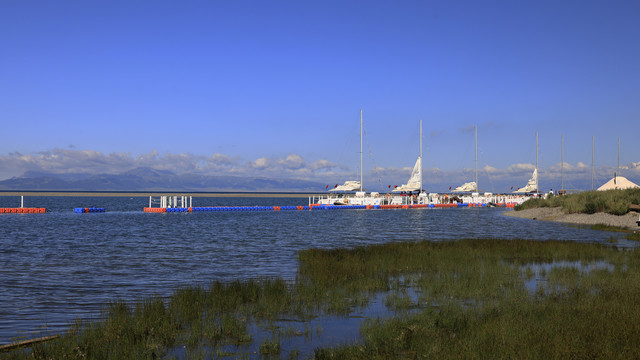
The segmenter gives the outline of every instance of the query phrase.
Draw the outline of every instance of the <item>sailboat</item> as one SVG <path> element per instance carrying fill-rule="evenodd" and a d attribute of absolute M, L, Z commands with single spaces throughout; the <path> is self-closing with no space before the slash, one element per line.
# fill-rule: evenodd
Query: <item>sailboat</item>
<path fill-rule="evenodd" d="M 362 110 L 361 113 L 361 151 L 360 155 L 361 167 L 361 181 L 350 180 L 330 190 L 331 194 L 323 196 L 310 198 L 310 204 L 329 205 L 383 206 L 388 205 L 400 206 L 403 205 L 424 204 L 427 200 L 426 194 L 422 192 L 422 121 L 420 121 L 420 154 L 415 164 L 410 177 L 407 183 L 393 190 L 394 193 L 405 192 L 420 192 L 415 197 L 401 196 L 399 194 L 382 196 L 377 192 L 366 193 L 362 186 Z"/>
<path fill-rule="evenodd" d="M 350 180 L 345 181 L 343 185 L 336 186 L 335 188 L 328 190 L 331 192 L 342 192 L 363 191 L 362 183 L 363 175 L 363 160 L 362 156 L 363 152 L 363 123 L 362 108 L 360 111 L 360 181 Z"/>
<path fill-rule="evenodd" d="M 452 192 L 477 192 L 478 190 L 478 181 L 477 158 L 477 125 L 475 128 L 475 181 L 471 182 L 464 183 L 464 184 L 455 188 Z"/>
<path fill-rule="evenodd" d="M 533 172 L 532 177 L 530 178 L 525 186 L 513 192 L 516 193 L 536 193 L 538 190 L 538 180 L 537 167 Z"/>
<path fill-rule="evenodd" d="M 414 166 L 409 179 L 407 183 L 400 186 L 392 190 L 392 192 L 412 192 L 416 191 L 422 193 L 422 120 L 420 120 L 420 154 Z"/>
<path fill-rule="evenodd" d="M 341 185 L 339 185 L 334 188 L 329 190 L 331 192 L 338 192 L 342 191 L 343 192 L 347 192 L 356 191 L 361 189 L 361 182 L 359 181 L 353 181 L 349 180 L 351 181 L 345 181 L 345 183 Z"/>
<path fill-rule="evenodd" d="M 363 123 L 362 108 L 360 111 L 360 180 L 348 180 L 343 184 L 329 190 L 330 194 L 326 196 L 322 196 L 318 199 L 310 200 L 310 203 L 316 203 L 322 205 L 380 205 L 380 197 L 378 192 L 372 192 L 367 194 L 363 187 Z"/>
<path fill-rule="evenodd" d="M 407 183 L 400 186 L 392 190 L 392 192 L 405 192 L 422 191 L 422 180 L 421 176 L 422 172 L 421 167 L 421 157 L 418 158 L 411 173 L 411 175 Z"/>
<path fill-rule="evenodd" d="M 538 193 L 538 134 L 536 131 L 536 166 L 531 177 L 525 186 L 513 192 L 515 193 Z"/>
<path fill-rule="evenodd" d="M 350 206 L 355 209 L 368 208 L 411 208 L 444 207 L 483 206 L 490 203 L 506 206 L 512 206 L 523 201 L 520 197 L 507 196 L 503 195 L 498 197 L 486 192 L 482 197 L 475 193 L 470 196 L 463 196 L 454 201 L 445 194 L 429 193 L 424 192 L 422 186 L 423 179 L 422 158 L 422 120 L 420 120 L 420 152 L 407 183 L 393 189 L 391 193 L 383 194 L 376 192 L 367 193 L 362 186 L 362 109 L 361 112 L 361 144 L 360 161 L 361 177 L 360 181 L 350 180 L 330 190 L 328 194 L 309 197 L 309 207 L 329 208 L 333 206 Z M 477 191 L 477 126 L 476 128 L 476 181 L 464 185 L 456 189 L 467 189 L 468 192 Z M 405 196 L 407 192 L 411 196 Z"/>
<path fill-rule="evenodd" d="M 476 192 L 477 190 L 477 183 L 475 182 L 467 182 L 462 185 L 455 188 L 452 192 Z"/>

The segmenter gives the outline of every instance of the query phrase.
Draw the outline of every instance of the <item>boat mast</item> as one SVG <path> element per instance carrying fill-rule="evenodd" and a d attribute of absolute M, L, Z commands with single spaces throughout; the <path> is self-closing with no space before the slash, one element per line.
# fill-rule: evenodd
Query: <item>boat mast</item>
<path fill-rule="evenodd" d="M 617 182 L 617 177 L 620 173 L 620 137 L 618 137 L 618 152 L 617 167 L 617 171 L 615 176 Z"/>
<path fill-rule="evenodd" d="M 422 119 L 420 119 L 420 139 L 419 143 L 420 147 L 420 170 L 419 168 L 420 174 L 420 192 L 421 194 L 423 190 L 422 185 L 423 178 L 422 175 L 422 168 L 423 170 L 422 161 L 422 155 L 423 157 L 422 150 Z"/>
<path fill-rule="evenodd" d="M 363 125 L 362 108 L 360 111 L 360 164 L 360 191 L 363 191 Z"/>
<path fill-rule="evenodd" d="M 591 189 L 593 192 L 594 174 L 594 142 L 595 136 L 592 136 L 592 154 L 591 179 Z"/>
<path fill-rule="evenodd" d="M 561 190 L 564 190 L 564 180 L 563 176 L 564 172 L 564 162 L 563 158 L 564 144 L 564 134 L 562 134 L 561 137 Z"/>
<path fill-rule="evenodd" d="M 536 130 L 536 192 L 540 192 L 538 188 L 538 133 Z"/>
<path fill-rule="evenodd" d="M 478 164 L 477 155 L 477 124 L 475 127 L 475 176 L 476 192 L 480 191 L 479 190 L 478 181 L 478 177 L 477 162 Z"/>

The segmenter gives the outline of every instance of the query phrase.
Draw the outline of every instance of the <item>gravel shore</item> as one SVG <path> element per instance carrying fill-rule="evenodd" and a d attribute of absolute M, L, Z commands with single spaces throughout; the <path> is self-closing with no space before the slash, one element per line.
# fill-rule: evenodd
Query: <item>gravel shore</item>
<path fill-rule="evenodd" d="M 618 216 L 604 213 L 586 214 L 565 214 L 561 207 L 555 208 L 536 208 L 517 211 L 506 211 L 503 215 L 514 217 L 538 220 L 585 225 L 592 225 L 601 224 L 627 228 L 631 230 L 638 230 L 639 228 L 636 222 L 639 220 L 639 213 L 632 211 L 622 216 Z"/>

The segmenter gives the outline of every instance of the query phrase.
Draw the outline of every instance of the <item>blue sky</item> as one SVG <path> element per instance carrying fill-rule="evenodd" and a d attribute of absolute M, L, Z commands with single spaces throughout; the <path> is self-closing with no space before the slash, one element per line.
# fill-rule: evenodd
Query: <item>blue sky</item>
<path fill-rule="evenodd" d="M 592 135 L 595 139 L 596 186 L 610 178 L 617 165 L 617 145 L 620 137 L 622 175 L 640 183 L 640 26 L 638 1 L 268 1 L 6 1 L 0 2 L 0 79 L 0 126 L 0 180 L 28 171 L 114 173 L 140 166 L 212 174 L 301 178 L 334 185 L 354 177 L 359 171 L 359 112 L 362 108 L 365 122 L 365 182 L 377 186 L 405 182 L 418 154 L 418 120 L 423 119 L 425 185 L 439 191 L 469 180 L 474 167 L 474 125 L 478 126 L 478 160 L 481 188 L 497 192 L 526 184 L 535 163 L 535 132 L 539 133 L 540 188 L 559 188 L 561 137 L 564 133 L 565 188 L 590 187 Z"/>

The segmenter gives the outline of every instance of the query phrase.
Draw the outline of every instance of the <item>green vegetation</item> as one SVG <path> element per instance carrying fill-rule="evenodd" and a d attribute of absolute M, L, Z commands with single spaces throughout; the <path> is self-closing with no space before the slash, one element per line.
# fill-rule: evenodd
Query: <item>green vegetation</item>
<path fill-rule="evenodd" d="M 521 204 L 516 206 L 514 210 L 522 210 L 531 208 L 546 207 L 560 207 L 567 213 L 584 213 L 591 214 L 599 212 L 609 213 L 615 215 L 623 215 L 629 212 L 629 207 L 631 204 L 640 205 L 640 189 L 628 189 L 624 190 L 590 191 L 562 196 L 552 196 L 546 199 L 534 198 L 528 200 Z"/>
<path fill-rule="evenodd" d="M 640 233 L 634 232 L 635 233 L 630 233 L 626 235 L 625 236 L 626 239 L 631 240 L 640 241 Z"/>
<path fill-rule="evenodd" d="M 617 232 L 629 232 L 630 230 L 625 227 L 622 227 L 604 224 L 595 224 L 590 227 L 591 229 L 596 230 L 602 231 Z"/>
<path fill-rule="evenodd" d="M 454 243 L 397 245 L 392 251 L 388 246 L 371 259 L 398 256 L 397 267 L 406 267 L 418 292 L 422 311 L 386 320 L 371 319 L 361 329 L 363 344 L 316 350 L 315 358 L 380 359 L 403 358 L 611 358 L 640 356 L 640 310 L 635 304 L 640 293 L 640 263 L 635 250 L 622 251 L 611 247 L 561 242 L 510 241 L 494 240 L 466 240 Z M 527 265 L 559 263 L 563 261 L 578 264 L 564 267 L 553 267 L 548 271 L 541 271 L 537 276 L 544 276 L 532 292 L 525 289 L 524 280 L 535 276 Z M 602 262 L 611 265 L 611 269 L 599 268 L 586 271 L 586 266 Z M 371 263 L 370 270 L 377 267 Z M 397 271 L 390 267 L 390 273 Z"/>
<path fill-rule="evenodd" d="M 28 351 L 16 351 L 0 355 L 9 359 L 35 358 L 104 359 L 134 358 L 145 359 L 177 356 L 171 351 L 184 348 L 187 358 L 238 357 L 299 357 L 299 349 L 284 349 L 282 339 L 291 336 L 308 336 L 313 330 L 307 325 L 302 332 L 277 326 L 278 319 L 295 319 L 302 322 L 323 314 L 345 314 L 355 307 L 367 305 L 375 295 L 385 294 L 383 302 L 397 314 L 391 319 L 368 319 L 360 329 L 362 341 L 357 344 L 315 350 L 313 357 L 320 359 L 331 358 L 366 359 L 423 358 L 640 358 L 640 308 L 636 304 L 640 294 L 640 257 L 635 249 L 618 249 L 611 246 L 552 241 L 488 240 L 441 242 L 392 243 L 351 249 L 307 250 L 299 253 L 299 270 L 294 282 L 270 279 L 215 283 L 208 288 L 192 287 L 177 290 L 169 299 L 149 299 L 130 305 L 120 302 L 111 303 L 98 321 L 84 323 L 79 321 L 61 338 L 34 346 Z M 267 335 L 261 340 L 252 339 L 250 327 L 257 324 Z"/>

